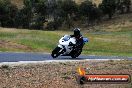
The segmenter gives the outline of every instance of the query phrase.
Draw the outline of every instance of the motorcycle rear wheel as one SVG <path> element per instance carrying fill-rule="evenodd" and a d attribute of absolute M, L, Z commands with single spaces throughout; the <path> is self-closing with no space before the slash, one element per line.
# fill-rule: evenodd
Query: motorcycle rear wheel
<path fill-rule="evenodd" d="M 71 56 L 72 58 L 76 58 L 81 54 L 82 50 L 83 49 L 78 49 L 80 50 L 76 50 L 71 52 Z"/>

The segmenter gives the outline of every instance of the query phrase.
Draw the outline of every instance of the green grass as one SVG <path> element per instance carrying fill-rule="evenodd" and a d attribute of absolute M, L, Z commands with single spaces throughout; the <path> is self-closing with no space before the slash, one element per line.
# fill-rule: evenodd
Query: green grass
<path fill-rule="evenodd" d="M 128 30 L 130 31 L 109 32 L 93 32 L 87 33 L 89 32 L 83 32 L 84 36 L 89 38 L 89 43 L 86 44 L 83 49 L 83 54 L 92 55 L 101 55 L 124 56 L 132 56 L 132 31 Z M 3 40 L 8 41 L 19 44 L 19 45 L 23 45 L 31 48 L 30 52 L 46 52 L 50 53 L 56 46 L 58 43 L 59 38 L 65 34 L 72 34 L 72 32 L 68 31 L 43 31 L 27 30 L 9 29 L 0 28 L 0 41 Z M 23 51 L 24 52 L 29 52 L 29 50 L 16 48 L 11 48 L 10 44 L 7 48 L 5 48 L 0 46 L 0 51 L 6 52 L 5 51 L 19 52 Z"/>
<path fill-rule="evenodd" d="M 94 55 L 112 55 L 127 56 L 132 56 L 132 31 L 129 31 L 125 32 L 115 32 L 97 33 L 99 34 L 93 33 L 89 35 L 90 41 L 88 45 L 84 50 L 85 55 L 86 54 L 89 53 L 90 55 L 90 53 Z"/>

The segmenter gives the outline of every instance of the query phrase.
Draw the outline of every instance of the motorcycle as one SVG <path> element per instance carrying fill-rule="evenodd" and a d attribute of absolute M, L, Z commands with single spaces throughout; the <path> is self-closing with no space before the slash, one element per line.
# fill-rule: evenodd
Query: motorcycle
<path fill-rule="evenodd" d="M 72 58 L 76 58 L 77 57 L 81 54 L 82 50 L 83 47 L 81 48 L 78 47 L 80 46 L 74 46 L 76 45 L 76 41 L 75 37 L 71 37 L 70 35 L 64 35 L 59 41 L 59 43 L 57 47 L 52 51 L 51 55 L 53 58 L 57 58 L 59 56 L 71 56 Z M 88 38 L 83 38 L 83 46 L 84 46 L 87 41 L 88 43 Z"/>

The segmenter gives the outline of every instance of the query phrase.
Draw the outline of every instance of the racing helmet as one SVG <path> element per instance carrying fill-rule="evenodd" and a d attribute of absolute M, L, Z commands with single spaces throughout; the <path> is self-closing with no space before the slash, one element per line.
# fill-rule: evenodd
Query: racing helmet
<path fill-rule="evenodd" d="M 75 28 L 74 31 L 74 36 L 80 36 L 80 29 L 79 28 Z"/>

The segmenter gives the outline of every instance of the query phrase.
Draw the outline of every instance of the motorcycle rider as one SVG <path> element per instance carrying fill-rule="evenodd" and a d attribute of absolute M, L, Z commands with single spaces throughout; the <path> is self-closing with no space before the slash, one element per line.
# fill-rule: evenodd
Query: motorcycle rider
<path fill-rule="evenodd" d="M 59 43 L 57 47 L 53 50 L 51 55 L 54 59 L 55 58 L 61 55 L 64 56 L 71 56 L 72 58 L 76 58 L 77 57 L 81 54 L 82 50 L 83 47 L 86 42 L 88 42 L 88 39 L 87 38 L 83 38 L 80 32 L 80 29 L 79 28 L 75 28 L 74 30 L 74 34 L 69 36 L 70 35 L 66 35 L 62 37 L 59 41 Z"/>
<path fill-rule="evenodd" d="M 75 28 L 74 30 L 74 34 L 72 35 L 71 36 L 71 37 L 75 37 L 76 39 L 76 44 L 74 45 L 75 49 L 77 46 L 77 48 L 81 48 L 82 50 L 83 44 L 83 36 L 82 36 L 79 28 Z"/>

